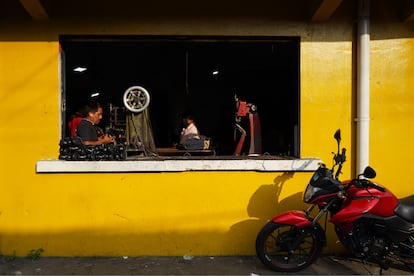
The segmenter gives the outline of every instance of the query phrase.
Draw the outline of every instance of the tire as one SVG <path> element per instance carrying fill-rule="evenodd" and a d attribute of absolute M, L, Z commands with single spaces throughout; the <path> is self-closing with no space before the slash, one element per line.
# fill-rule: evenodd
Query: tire
<path fill-rule="evenodd" d="M 323 245 L 323 238 L 317 230 L 313 231 L 314 228 L 299 228 L 293 225 L 278 224 L 273 222 L 268 222 L 259 233 L 256 240 L 256 253 L 261 262 L 271 269 L 278 272 L 295 272 L 303 269 L 309 266 L 318 258 L 322 251 Z"/>

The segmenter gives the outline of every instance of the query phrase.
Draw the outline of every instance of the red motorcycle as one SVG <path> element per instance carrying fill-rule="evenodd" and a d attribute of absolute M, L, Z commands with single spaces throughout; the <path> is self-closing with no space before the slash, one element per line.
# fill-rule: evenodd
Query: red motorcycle
<path fill-rule="evenodd" d="M 334 136 L 338 145 L 338 152 L 333 156 L 334 163 L 331 170 L 323 164 L 318 168 L 311 178 L 306 188 L 303 201 L 312 205 L 305 211 L 292 210 L 276 216 L 261 229 L 256 240 L 256 252 L 258 257 L 266 266 L 275 271 L 282 272 L 294 272 L 304 269 L 316 261 L 326 243 L 326 222 L 330 213 L 329 222 L 333 223 L 337 235 L 342 244 L 352 253 L 359 258 L 379 264 L 381 272 L 389 267 L 390 261 L 395 261 L 412 269 L 414 262 L 414 195 L 398 200 L 390 191 L 369 180 L 375 178 L 376 172 L 371 167 L 367 167 L 362 174 L 355 179 L 342 182 L 338 180 L 343 164 L 346 160 L 346 149 L 344 148 L 340 151 L 341 134 L 339 129 Z M 316 205 L 320 209 L 315 217 L 310 216 Z M 321 227 L 319 221 L 325 215 L 325 229 Z"/>

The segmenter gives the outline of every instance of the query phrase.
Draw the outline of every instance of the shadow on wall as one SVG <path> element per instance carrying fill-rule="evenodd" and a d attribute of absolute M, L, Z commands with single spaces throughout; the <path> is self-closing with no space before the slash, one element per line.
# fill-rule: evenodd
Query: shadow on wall
<path fill-rule="evenodd" d="M 280 197 L 284 184 L 293 177 L 294 172 L 286 172 L 274 179 L 274 184 L 270 185 L 262 185 L 253 195 L 250 199 L 247 209 L 250 219 L 235 224 L 230 228 L 228 240 L 228 249 L 238 252 L 237 248 L 246 249 L 246 252 L 241 252 L 241 254 L 250 255 L 255 254 L 255 243 L 257 235 L 263 226 L 275 216 L 290 210 L 306 210 L 310 205 L 303 203 L 303 192 L 296 193 L 280 201 Z M 323 228 L 326 227 L 326 234 L 328 241 L 329 249 L 325 252 L 337 252 L 344 251 L 344 247 L 338 241 L 332 224 L 328 224 L 324 221 L 329 217 L 323 217 L 319 222 Z M 315 211 L 311 214 L 315 217 Z"/>
<path fill-rule="evenodd" d="M 294 173 L 292 172 L 285 172 L 274 179 L 274 184 L 266 185 L 262 185 L 252 196 L 247 207 L 248 216 L 252 218 L 233 225 L 228 234 L 229 236 L 227 240 L 229 248 L 244 248 L 248 251 L 242 253 L 247 255 L 254 254 L 255 250 L 255 242 L 257 234 L 263 226 L 277 214 L 293 209 L 304 210 L 302 198 L 302 193 L 297 193 L 280 201 L 280 196 L 284 184 L 293 177 Z"/>

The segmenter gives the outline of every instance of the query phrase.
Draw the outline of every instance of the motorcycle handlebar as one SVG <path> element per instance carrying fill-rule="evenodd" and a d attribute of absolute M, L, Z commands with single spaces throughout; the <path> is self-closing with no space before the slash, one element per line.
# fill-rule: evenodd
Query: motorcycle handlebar
<path fill-rule="evenodd" d="M 368 180 L 364 179 L 354 179 L 351 183 L 358 188 L 362 188 L 365 189 L 369 187 L 376 189 L 382 192 L 385 192 L 386 190 L 386 189 L 380 186 L 375 184 Z"/>
<path fill-rule="evenodd" d="M 346 148 L 342 148 L 342 152 L 340 153 L 339 154 L 339 150 L 337 154 L 334 154 L 334 158 L 333 158 L 335 162 L 335 165 L 339 165 L 344 163 L 346 160 Z"/>
<path fill-rule="evenodd" d="M 378 190 L 382 192 L 385 192 L 386 191 L 385 188 L 382 187 L 375 184 L 371 182 L 369 182 L 368 186 Z"/>

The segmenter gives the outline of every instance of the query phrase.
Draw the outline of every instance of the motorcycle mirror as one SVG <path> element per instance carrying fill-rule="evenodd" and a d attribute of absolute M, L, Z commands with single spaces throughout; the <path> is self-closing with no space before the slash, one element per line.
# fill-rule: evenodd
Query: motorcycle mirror
<path fill-rule="evenodd" d="M 376 177 L 376 172 L 372 167 L 368 166 L 364 169 L 363 176 L 367 178 L 372 179 Z"/>
<path fill-rule="evenodd" d="M 339 144 L 341 140 L 341 132 L 339 128 L 335 133 L 334 136 L 335 140 L 336 139 L 338 143 Z"/>
<path fill-rule="evenodd" d="M 339 129 L 335 132 L 334 137 L 337 142 L 338 148 L 338 153 L 339 155 L 340 145 L 341 137 L 341 133 L 340 129 Z"/>

